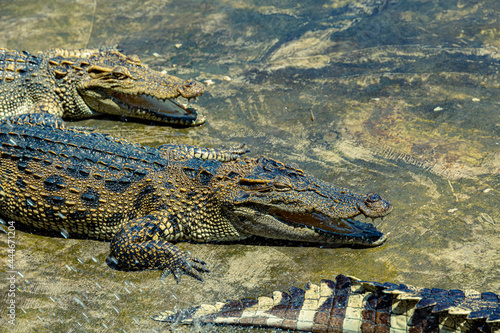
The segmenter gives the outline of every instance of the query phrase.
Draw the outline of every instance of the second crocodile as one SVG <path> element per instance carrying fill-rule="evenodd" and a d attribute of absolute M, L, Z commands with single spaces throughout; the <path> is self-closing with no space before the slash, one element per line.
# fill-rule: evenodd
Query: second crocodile
<path fill-rule="evenodd" d="M 172 145 L 149 148 L 104 135 L 65 128 L 60 118 L 49 114 L 38 113 L 6 118 L 0 122 L 0 212 L 6 218 L 39 228 L 111 241 L 111 256 L 107 259 L 110 266 L 125 270 L 161 269 L 173 273 L 177 281 L 183 273 L 201 280 L 201 273 L 208 271 L 202 261 L 191 257 L 171 243 L 186 240 L 199 242 L 240 240 L 252 236 L 316 243 L 378 246 L 387 238 L 372 225 L 354 220 L 359 215 L 374 218 L 383 217 L 392 210 L 392 206 L 377 194 L 361 195 L 318 179 L 304 172 L 296 166 L 285 164 L 264 156 L 257 158 L 240 158 L 237 152 Z"/>
<path fill-rule="evenodd" d="M 175 100 L 181 96 L 187 99 L 195 98 L 204 93 L 204 86 L 195 80 L 185 80 L 150 69 L 140 61 L 136 55 L 126 55 L 115 49 L 85 49 L 75 50 L 55 49 L 33 55 L 25 51 L 0 49 L 0 117 L 29 113 L 46 112 L 68 119 L 77 119 L 88 118 L 98 114 L 103 114 L 140 119 L 162 123 L 189 126 L 202 124 L 205 120 L 204 116 L 197 113 L 195 109 L 187 107 Z"/>

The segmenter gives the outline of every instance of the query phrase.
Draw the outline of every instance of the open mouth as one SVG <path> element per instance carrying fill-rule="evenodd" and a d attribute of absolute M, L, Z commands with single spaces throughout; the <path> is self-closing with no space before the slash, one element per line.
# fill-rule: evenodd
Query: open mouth
<path fill-rule="evenodd" d="M 268 211 L 272 216 L 284 223 L 296 228 L 301 227 L 308 228 L 321 235 L 325 236 L 326 239 L 330 238 L 334 238 L 336 242 L 347 244 L 370 246 L 377 246 L 383 244 L 387 237 L 376 229 L 373 224 L 361 222 L 351 218 L 342 218 L 334 219 L 328 216 L 318 212 L 299 213 L 272 208 Z"/>
<path fill-rule="evenodd" d="M 120 108 L 129 110 L 129 116 L 162 122 L 166 122 L 183 125 L 198 125 L 205 122 L 205 117 L 197 112 L 195 109 L 182 104 L 173 99 L 162 99 L 162 100 L 146 95 L 135 95 L 120 93 L 113 93 L 111 98 Z"/>

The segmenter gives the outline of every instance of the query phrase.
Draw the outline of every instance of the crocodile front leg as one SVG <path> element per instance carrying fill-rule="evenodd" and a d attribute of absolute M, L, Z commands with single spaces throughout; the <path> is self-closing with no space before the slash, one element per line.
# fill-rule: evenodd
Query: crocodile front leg
<path fill-rule="evenodd" d="M 167 235 L 173 240 L 182 232 L 177 225 L 163 222 L 163 218 L 157 214 L 151 214 L 144 217 L 136 219 L 127 224 L 116 234 L 111 243 L 111 252 L 107 260 L 108 265 L 115 269 L 131 271 L 134 270 L 154 270 L 159 269 L 163 270 L 162 279 L 172 273 L 178 284 L 182 275 L 185 274 L 202 281 L 201 273 L 210 272 L 205 267 L 205 262 L 192 257 L 171 243 L 161 238 Z"/>
<path fill-rule="evenodd" d="M 57 101 L 41 101 L 34 103 L 32 109 L 28 112 L 33 113 L 46 113 L 61 117 L 63 117 L 64 113 L 63 109 L 62 108 Z"/>

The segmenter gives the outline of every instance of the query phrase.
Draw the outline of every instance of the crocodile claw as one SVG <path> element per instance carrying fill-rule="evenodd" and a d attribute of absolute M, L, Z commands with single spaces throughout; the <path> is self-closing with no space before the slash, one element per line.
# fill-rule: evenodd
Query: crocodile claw
<path fill-rule="evenodd" d="M 204 281 L 200 273 L 209 273 L 210 271 L 205 267 L 206 263 L 202 260 L 195 258 L 191 258 L 187 254 L 185 258 L 180 258 L 174 263 L 164 270 L 161 276 L 161 281 L 171 274 L 172 274 L 177 284 L 179 284 L 182 275 L 187 275 L 192 277 L 202 282 Z"/>

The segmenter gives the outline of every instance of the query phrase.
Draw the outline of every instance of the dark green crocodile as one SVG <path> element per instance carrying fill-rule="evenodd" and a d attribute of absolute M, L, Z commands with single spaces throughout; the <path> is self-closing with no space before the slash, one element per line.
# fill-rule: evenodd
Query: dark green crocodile
<path fill-rule="evenodd" d="M 202 323 L 238 325 L 248 327 L 270 327 L 291 330 L 314 332 L 387 333 L 419 333 L 500 332 L 500 296 L 490 292 L 481 293 L 470 291 L 418 288 L 401 284 L 369 282 L 346 276 L 338 275 L 335 280 L 322 280 L 320 285 L 307 284 L 305 290 L 293 287 L 287 293 L 278 291 L 274 292 L 272 297 L 260 297 L 256 300 L 247 298 L 240 301 L 228 301 L 210 305 L 204 305 L 175 312 L 164 312 L 152 318 L 161 321 L 188 324 Z"/>
<path fill-rule="evenodd" d="M 192 108 L 184 106 L 175 100 L 180 96 L 189 99 L 199 96 L 204 92 L 204 86 L 195 80 L 185 80 L 153 70 L 142 64 L 136 55 L 127 56 L 115 49 L 87 49 L 73 50 L 55 49 L 33 55 L 25 51 L 0 49 L 0 117 L 29 113 L 45 112 L 69 119 L 89 118 L 97 114 L 104 114 L 141 119 L 163 123 L 187 126 L 203 124 L 205 117 Z"/>
<path fill-rule="evenodd" d="M 168 273 L 172 272 L 178 282 L 183 273 L 201 280 L 201 273 L 208 272 L 203 261 L 191 257 L 171 243 L 186 240 L 202 242 L 239 240 L 254 235 L 269 238 L 321 243 L 375 246 L 382 244 L 387 238 L 371 224 L 359 222 L 354 219 L 358 215 L 374 218 L 382 217 L 392 211 L 392 206 L 377 194 L 360 195 L 317 179 L 294 166 L 285 164 L 264 156 L 257 158 L 240 158 L 238 152 L 172 145 L 161 146 L 157 149 L 129 143 L 106 135 L 65 128 L 61 118 L 48 114 L 41 113 L 21 115 L 4 119 L 0 122 L 0 211 L 4 217 L 33 227 L 111 241 L 111 253 L 107 262 L 114 268 L 126 270 L 162 269 Z"/>

